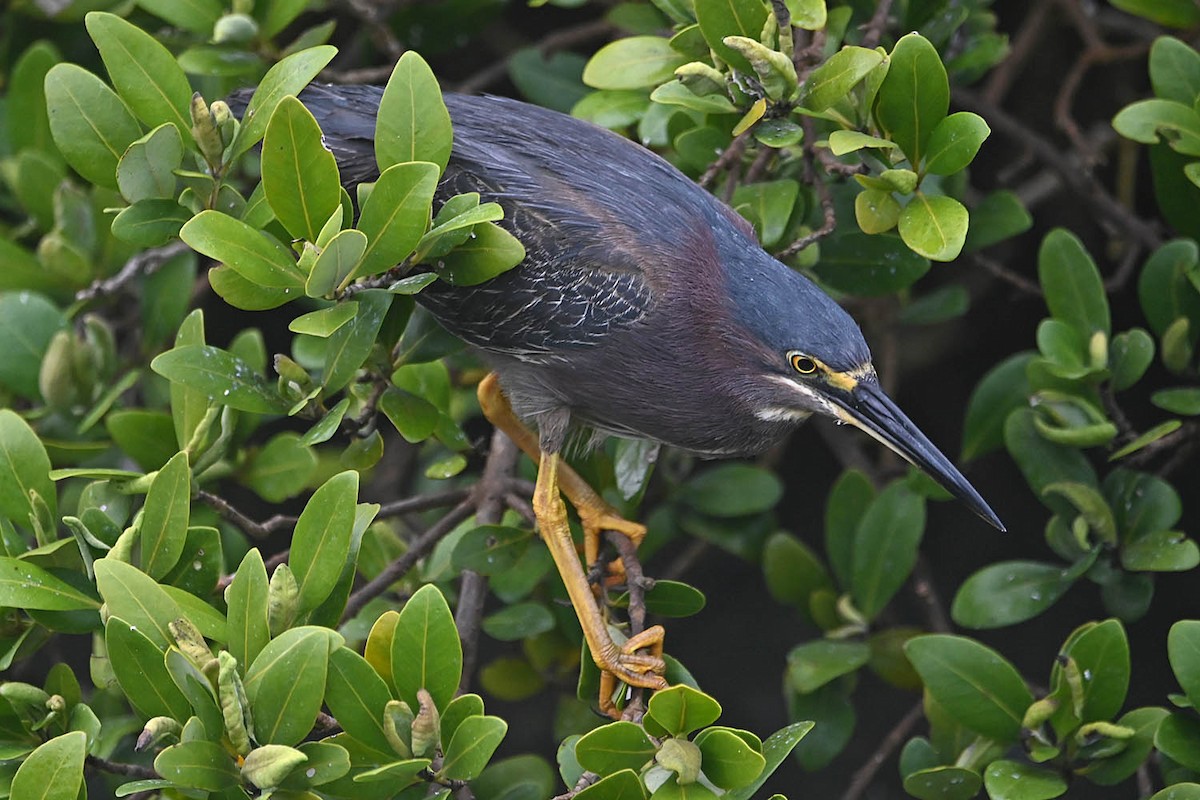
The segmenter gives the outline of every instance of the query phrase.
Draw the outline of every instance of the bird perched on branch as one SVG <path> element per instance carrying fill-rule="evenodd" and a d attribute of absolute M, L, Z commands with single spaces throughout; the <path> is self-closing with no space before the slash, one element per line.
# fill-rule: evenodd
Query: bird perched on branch
<path fill-rule="evenodd" d="M 863 335 L 851 317 L 812 282 L 761 250 L 748 223 L 660 157 L 610 131 L 556 112 L 500 97 L 445 96 L 455 131 L 453 151 L 435 202 L 472 190 L 504 207 L 504 226 L 526 246 L 526 259 L 515 268 L 479 286 L 431 285 L 417 298 L 446 328 L 480 350 L 493 371 L 479 387 L 484 413 L 540 465 L 534 501 L 539 525 L 579 616 L 589 648 L 611 691 L 614 677 L 636 687 L 663 688 L 662 629 L 657 625 L 619 645 L 614 643 L 573 545 L 560 492 L 576 507 L 585 531 L 585 558 L 592 564 L 603 530 L 619 530 L 639 542 L 645 528 L 622 518 L 559 458 L 569 430 L 580 425 L 605 434 L 646 439 L 708 457 L 748 457 L 769 448 L 814 412 L 858 427 L 921 469 L 989 523 L 1003 530 L 1000 520 L 958 470 L 881 390 Z M 311 86 L 300 97 L 317 119 L 347 187 L 378 178 L 373 138 L 382 88 L 363 86 Z M 602 708 L 612 711 L 611 697 L 601 697 Z"/>

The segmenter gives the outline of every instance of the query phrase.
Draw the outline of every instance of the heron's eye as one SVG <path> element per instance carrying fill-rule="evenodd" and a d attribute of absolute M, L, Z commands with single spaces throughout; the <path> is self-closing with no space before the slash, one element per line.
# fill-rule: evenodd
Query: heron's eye
<path fill-rule="evenodd" d="M 805 375 L 809 375 L 817 371 L 817 363 L 810 358 L 800 354 L 792 354 L 790 360 L 792 367 L 798 372 Z"/>

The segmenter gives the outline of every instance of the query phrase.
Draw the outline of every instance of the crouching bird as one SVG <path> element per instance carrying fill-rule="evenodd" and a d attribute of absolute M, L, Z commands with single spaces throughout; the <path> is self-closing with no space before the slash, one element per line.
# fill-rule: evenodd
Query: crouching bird
<path fill-rule="evenodd" d="M 528 254 L 519 266 L 479 286 L 459 287 L 437 281 L 417 298 L 450 331 L 477 348 L 494 371 L 478 387 L 483 412 L 540 465 L 533 504 L 537 520 L 580 620 L 590 652 L 604 676 L 600 706 L 611 714 L 614 679 L 650 689 L 664 688 L 661 626 L 615 644 L 573 544 L 561 492 L 575 507 L 585 532 L 585 562 L 595 563 L 603 530 L 615 530 L 639 542 L 645 527 L 622 518 L 559 457 L 568 431 L 581 426 L 602 434 L 646 439 L 707 457 L 739 457 L 764 452 L 814 412 L 858 427 L 927 473 L 985 520 L 1002 530 L 1000 520 L 958 470 L 881 390 L 862 332 L 850 316 L 814 284 L 763 251 L 743 219 L 659 156 L 607 130 L 559 113 L 509 99 L 446 95 L 454 130 L 453 151 L 435 202 L 463 192 L 477 192 L 505 209 L 503 225 L 523 243 Z M 348 187 L 378 178 L 373 143 L 382 88 L 365 86 L 311 86 L 299 97 L 316 117 Z"/>

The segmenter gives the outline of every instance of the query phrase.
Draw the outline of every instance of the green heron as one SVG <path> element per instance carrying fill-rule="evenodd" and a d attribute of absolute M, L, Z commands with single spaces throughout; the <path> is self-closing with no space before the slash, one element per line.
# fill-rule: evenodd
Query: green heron
<path fill-rule="evenodd" d="M 639 542 L 645 528 L 623 519 L 567 465 L 560 463 L 560 452 L 572 427 L 657 442 L 707 457 L 741 457 L 766 451 L 814 412 L 858 427 L 930 475 L 983 519 L 1004 530 L 997 516 L 958 470 L 882 391 L 861 331 L 849 314 L 813 283 L 763 251 L 746 221 L 659 156 L 615 133 L 559 113 L 501 97 L 445 96 L 454 128 L 453 152 L 437 194 L 437 202 L 466 191 L 502 204 L 505 226 L 526 246 L 526 259 L 514 269 L 476 287 L 433 283 L 417 298 L 446 328 L 479 350 L 493 371 L 479 388 L 483 413 L 540 465 L 533 504 L 537 519 L 581 622 L 589 649 L 611 690 L 614 676 L 633 686 L 662 688 L 662 629 L 656 626 L 620 645 L 614 643 L 574 548 L 560 491 L 571 501 L 585 529 L 585 562 L 595 563 L 602 531 L 617 529 Z M 382 88 L 363 86 L 311 86 L 300 97 L 319 122 L 347 186 L 378 178 L 373 143 Z"/>

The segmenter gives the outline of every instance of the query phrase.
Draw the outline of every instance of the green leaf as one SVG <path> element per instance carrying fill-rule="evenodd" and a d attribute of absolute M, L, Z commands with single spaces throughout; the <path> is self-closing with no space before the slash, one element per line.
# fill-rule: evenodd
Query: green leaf
<path fill-rule="evenodd" d="M 42 362 L 50 342 L 58 331 L 66 327 L 66 319 L 54 304 L 41 295 L 23 291 L 0 293 L 0 348 L 6 355 L 0 362 L 0 385 L 32 400 L 40 397 L 38 380 Z M 1 249 L 0 254 L 8 267 L 12 265 Z M 0 436 L 0 441 L 8 437 Z"/>
<path fill-rule="evenodd" d="M 647 794 L 642 782 L 637 772 L 631 769 L 625 769 L 611 774 L 584 789 L 574 796 L 576 800 L 646 800 Z"/>
<path fill-rule="evenodd" d="M 192 715 L 192 708 L 186 697 L 177 687 L 164 663 L 164 652 L 141 632 L 119 617 L 111 616 L 105 626 L 105 644 L 113 672 L 122 690 L 137 713 L 146 718 L 166 716 L 182 722 Z"/>
<path fill-rule="evenodd" d="M 829 575 L 821 561 L 805 543 L 790 534 L 780 532 L 771 536 L 764 545 L 762 560 L 768 591 L 777 602 L 795 606 L 807 611 L 810 594 L 822 589 L 832 589 L 833 584 Z"/>
<path fill-rule="evenodd" d="M 821 258 L 813 269 L 822 282 L 839 291 L 870 296 L 891 294 L 911 285 L 930 269 L 930 262 L 904 244 L 898 237 L 890 235 L 873 236 L 862 233 L 846 233 L 821 242 Z"/>
<path fill-rule="evenodd" d="M 1155 531 L 1141 536 L 1125 545 L 1121 552 L 1121 566 L 1128 570 L 1135 571 L 1181 572 L 1190 570 L 1200 563 L 1200 547 L 1183 533 L 1176 531 Z"/>
<path fill-rule="evenodd" d="M 698 729 L 708 726 L 717 720 L 721 713 L 721 706 L 716 700 L 700 691 L 686 685 L 677 685 L 657 692 L 652 696 L 648 706 L 647 716 L 655 725 L 673 736 L 685 736 Z"/>
<path fill-rule="evenodd" d="M 619 721 L 598 727 L 584 735 L 575 745 L 575 756 L 582 767 L 604 777 L 624 770 L 639 771 L 655 757 L 656 747 L 641 727 L 628 721 Z"/>
<path fill-rule="evenodd" d="M 1200 22 L 1200 10 L 1188 0 L 1112 0 L 1112 5 L 1117 8 L 1142 17 L 1153 22 L 1166 26 L 1181 28 L 1190 28 Z M 1154 796 L 1159 800 L 1167 800 L 1171 795 L 1169 789 Z M 1176 800 L 1191 800 L 1191 795 L 1177 797 Z"/>
<path fill-rule="evenodd" d="M 788 654 L 788 679 L 792 687 L 797 691 L 808 694 L 837 678 L 856 671 L 870 660 L 870 647 L 864 642 L 827 640 L 823 639 L 799 645 Z"/>
<path fill-rule="evenodd" d="M 21 762 L 11 780 L 8 796 L 25 800 L 76 800 L 82 789 L 85 756 L 88 748 L 87 735 L 82 731 L 73 731 L 43 742 Z"/>
<path fill-rule="evenodd" d="M 325 692 L 325 701 L 333 715 L 346 732 L 365 744 L 385 752 L 391 752 L 392 748 L 388 740 L 382 721 L 384 707 L 392 698 L 386 683 L 363 657 L 345 647 L 340 647 L 331 654 Z M 446 731 L 446 720 L 443 716 L 443 731 Z"/>
<path fill-rule="evenodd" d="M 580 100 L 571 110 L 571 114 L 576 117 L 610 129 L 618 130 L 638 122 L 646 113 L 651 101 L 646 93 L 641 90 L 593 91 Z"/>
<path fill-rule="evenodd" d="M 1070 568 L 1032 561 L 1007 561 L 990 564 L 971 575 L 960 587 L 954 598 L 951 614 L 957 624 L 974 629 L 996 628 L 1014 624 L 1033 618 L 1057 602 L 1095 560 L 1094 556 L 1082 560 Z"/>
<path fill-rule="evenodd" d="M 86 17 L 86 27 L 97 47 L 116 90 L 142 122 L 152 128 L 170 122 L 181 136 L 191 132 L 190 107 L 192 90 L 184 73 L 169 50 L 148 33 L 114 14 L 92 11 Z"/>
<path fill-rule="evenodd" d="M 138 632 L 144 635 L 160 650 L 164 650 L 175 641 L 167 625 L 182 616 L 180 608 L 165 589 L 144 573 L 129 564 L 109 558 L 96 560 L 94 567 L 97 587 L 108 608 L 108 613 L 123 620 Z"/>
<path fill-rule="evenodd" d="M 357 228 L 368 237 L 368 245 L 352 276 L 371 276 L 382 272 L 402 262 L 411 254 L 429 225 L 432 201 L 439 175 L 438 165 L 428 162 L 409 162 L 396 164 L 384 170 L 363 206 Z M 349 282 L 344 279 L 341 286 Z"/>
<path fill-rule="evenodd" d="M 791 753 L 796 746 L 814 727 L 813 722 L 801 721 L 790 725 L 774 733 L 763 742 L 762 753 L 765 759 L 765 764 L 759 775 L 750 785 L 730 791 L 724 796 L 725 800 L 750 800 L 778 767 Z"/>
<path fill-rule="evenodd" d="M 1135 735 L 1127 741 L 1125 749 L 1115 755 L 1094 761 L 1081 769 L 1080 774 L 1084 775 L 1092 783 L 1104 786 L 1114 785 L 1130 778 L 1143 763 L 1153 748 L 1153 740 L 1158 727 L 1167 714 L 1166 709 L 1148 707 L 1136 709 L 1127 713 L 1115 721 L 1118 725 L 1135 730 Z"/>
<path fill-rule="evenodd" d="M 906 792 L 919 800 L 967 800 L 974 797 L 978 794 L 982 781 L 979 773 L 969 768 L 954 766 L 939 766 L 920 770 L 904 777 L 903 785 Z"/>
<path fill-rule="evenodd" d="M 1189 275 L 1194 273 L 1200 260 L 1200 248 L 1192 239 L 1178 239 L 1165 244 L 1153 253 L 1144 265 L 1138 281 L 1139 300 L 1149 326 L 1156 335 L 1162 336 L 1180 316 L 1195 321 L 1200 329 L 1200 294 L 1189 280 Z"/>
<path fill-rule="evenodd" d="M 856 535 L 862 517 L 875 498 L 875 489 L 869 478 L 862 472 L 855 470 L 846 470 L 830 491 L 825 514 L 825 548 L 828 555 L 830 567 L 840 586 L 845 587 L 850 584 Z"/>
<path fill-rule="evenodd" d="M 950 197 L 917 192 L 899 215 L 898 230 L 904 242 L 915 252 L 934 261 L 951 261 L 958 257 L 964 244 L 969 222 L 967 210 L 960 202 Z"/>
<path fill-rule="evenodd" d="M 964 248 L 969 252 L 978 251 L 1022 233 L 1032 227 L 1032 218 L 1016 194 L 1007 190 L 999 190 L 990 193 L 970 211 L 970 226 Z"/>
<path fill-rule="evenodd" d="M 1181 420 L 1168 420 L 1146 431 L 1111 454 L 1109 460 L 1114 461 L 1125 457 L 1165 437 L 1179 429 L 1182 425 Z"/>
<path fill-rule="evenodd" d="M 357 500 L 359 475 L 354 471 L 346 471 L 332 477 L 313 493 L 296 523 L 288 562 L 299 585 L 299 612 L 311 610 L 327 598 L 337 582 L 349 553 Z"/>
<path fill-rule="evenodd" d="M 1109 346 L 1109 368 L 1111 372 L 1110 382 L 1114 391 L 1121 391 L 1131 387 L 1139 381 L 1152 363 L 1155 350 L 1153 338 L 1141 328 L 1133 328 L 1128 331 L 1115 335 Z"/>
<path fill-rule="evenodd" d="M 1095 330 L 1110 334 L 1111 326 L 1108 304 L 1100 274 L 1090 256 L 1077 237 L 1063 228 L 1052 230 L 1043 240 L 1039 253 L 1039 277 L 1053 318 L 1071 325 L 1086 341 Z"/>
<path fill-rule="evenodd" d="M 883 61 L 883 56 L 875 50 L 853 46 L 846 46 L 810 73 L 801 86 L 798 101 L 798 105 L 815 112 L 823 111 L 849 95 L 850 91 Z M 852 131 L 836 131 L 830 135 L 830 144 L 836 156 L 864 147 L 895 147 L 892 142 Z"/>
<path fill-rule="evenodd" d="M 914 167 L 921 164 L 928 151 L 928 145 L 935 127 L 946 117 L 949 101 L 949 87 L 945 69 L 935 47 L 920 34 L 910 33 L 898 41 L 890 56 L 888 72 L 880 87 L 876 108 L 876 117 L 881 127 L 900 147 Z"/>
<path fill-rule="evenodd" d="M 143 199 L 121 210 L 113 221 L 112 226 L 113 236 L 132 245 L 145 248 L 160 246 L 177 237 L 183 225 L 192 218 L 192 213 L 173 200 L 161 199 Z"/>
<path fill-rule="evenodd" d="M 890 191 L 874 189 L 866 189 L 856 196 L 854 205 L 856 221 L 863 232 L 869 234 L 885 233 L 895 227 L 901 214 L 901 207 Z"/>
<path fill-rule="evenodd" d="M 229 609 L 229 651 L 236 659 L 244 672 L 272 638 L 268 621 L 268 580 L 262 556 L 256 547 L 247 552 L 226 591 L 226 603 Z"/>
<path fill-rule="evenodd" d="M 100 608 L 100 603 L 95 597 L 76 588 L 31 562 L 9 557 L 0 557 L 0 607 L 61 611 Z"/>
<path fill-rule="evenodd" d="M 482 625 L 483 631 L 493 638 L 502 641 L 517 641 L 554 629 L 555 623 L 553 615 L 544 605 L 534 602 L 525 602 L 507 606 L 483 618 Z"/>
<path fill-rule="evenodd" d="M 673 618 L 692 616 L 700 612 L 705 607 L 706 601 L 704 594 L 694 587 L 684 583 L 668 580 L 656 580 L 654 586 L 645 592 L 645 603 L 648 613 Z M 613 604 L 619 607 L 627 607 L 629 600 L 628 593 L 623 593 Z"/>
<path fill-rule="evenodd" d="M 991 130 L 983 118 L 971 112 L 957 112 L 944 118 L 935 127 L 929 140 L 928 149 L 924 166 L 926 172 L 939 175 L 950 175 L 960 171 L 969 165 Z"/>
<path fill-rule="evenodd" d="M 20 153 L 25 150 L 34 150 L 47 154 L 54 151 L 49 125 L 44 88 L 45 75 L 54 65 L 62 60 L 61 55 L 52 43 L 45 41 L 36 41 L 23 51 L 12 66 L 7 83 L 7 133 L 12 153 Z"/>
<path fill-rule="evenodd" d="M 1190 416 L 1200 415 L 1200 389 L 1192 388 L 1174 388 L 1157 391 L 1151 397 L 1151 402 L 1156 406 L 1172 413 Z"/>
<path fill-rule="evenodd" d="M 868 620 L 879 614 L 907 579 L 916 561 L 925 523 L 924 501 L 899 481 L 881 492 L 866 511 L 858 525 L 854 539 L 850 589 L 858 608 Z"/>
<path fill-rule="evenodd" d="M 1021 677 L 1011 664 L 990 648 L 964 637 L 937 634 L 912 638 L 905 646 L 905 652 L 924 682 L 926 689 L 954 720 L 964 727 L 1002 743 L 1016 742 L 1019 734 L 1024 713 L 1033 698 Z"/>
<path fill-rule="evenodd" d="M 130 145 L 118 162 L 116 178 L 122 195 L 133 204 L 143 200 L 155 200 L 166 201 L 155 204 L 154 208 L 170 209 L 169 203 L 175 203 L 177 179 L 174 172 L 180 168 L 183 155 L 183 143 L 177 128 L 169 123 L 164 123 Z"/>
<path fill-rule="evenodd" d="M 1081 722 L 1108 721 L 1117 715 L 1125 702 L 1130 680 L 1130 654 L 1128 641 L 1120 621 L 1110 619 L 1090 626 L 1071 641 L 1063 653 L 1075 661 L 1082 677 Z M 1072 692 L 1064 685 L 1056 694 L 1064 709 L 1072 704 Z M 1056 666 L 1056 673 L 1062 670 Z"/>
<path fill-rule="evenodd" d="M 799 192 L 799 183 L 790 179 L 742 184 L 734 192 L 730 205 L 753 224 L 764 248 L 769 249 L 777 245 L 782 238 L 793 213 Z"/>
<path fill-rule="evenodd" d="M 286 247 L 276 239 L 253 228 L 240 220 L 217 211 L 205 210 L 190 220 L 180 231 L 180 237 L 196 251 L 228 266 L 248 281 L 263 287 L 281 289 L 292 292 L 304 286 L 305 278 Z"/>
<path fill-rule="evenodd" d="M 719 518 L 735 518 L 768 511 L 776 505 L 782 496 L 783 488 L 781 481 L 770 471 L 746 464 L 730 463 L 712 467 L 689 480 L 681 494 L 682 501 L 700 513 Z"/>
<path fill-rule="evenodd" d="M 264 136 L 267 126 L 276 106 L 285 96 L 296 95 L 324 68 L 337 52 L 336 48 L 325 44 L 290 55 L 282 59 L 269 69 L 262 79 L 250 100 L 237 133 L 227 151 L 229 158 L 236 158 L 258 143 Z"/>
<path fill-rule="evenodd" d="M 247 669 L 244 682 L 246 694 L 252 708 L 257 742 L 264 743 L 294 745 L 303 740 L 311 730 L 325 694 L 327 669 L 331 653 L 343 644 L 343 637 L 330 629 L 311 626 L 302 626 L 285 631 L 265 646 Z"/>
<path fill-rule="evenodd" d="M 211 35 L 213 27 L 225 11 L 218 0 L 145 0 L 137 0 L 137 4 L 147 11 L 175 26 L 206 36 Z"/>
<path fill-rule="evenodd" d="M 962 459 L 968 460 L 987 453 L 1002 446 L 1004 442 L 1004 427 L 1006 419 L 1011 412 L 1026 405 L 1030 390 L 1026 374 L 1027 366 L 1034 357 L 1032 353 L 1024 352 L 1011 355 L 991 369 L 978 384 L 969 399 L 964 426 Z"/>
<path fill-rule="evenodd" d="M 219 792 L 238 785 L 241 779 L 240 772 L 229 753 L 218 743 L 205 740 L 190 740 L 164 749 L 154 760 L 154 770 L 177 786 L 213 792 Z"/>
<path fill-rule="evenodd" d="M 351 381 L 374 347 L 377 335 L 392 301 L 392 295 L 382 291 L 365 291 L 357 294 L 358 312 L 351 322 L 341 327 L 330 336 L 326 344 L 323 383 L 327 393 L 335 392 Z"/>
<path fill-rule="evenodd" d="M 493 223 L 487 222 L 478 225 L 473 229 L 471 238 L 436 262 L 438 275 L 451 284 L 462 286 L 470 286 L 482 283 L 512 268 L 524 260 L 525 250 L 520 241 L 505 229 Z"/>
<path fill-rule="evenodd" d="M 497 525 L 483 525 L 469 530 L 458 539 L 451 556 L 451 562 L 456 571 L 471 570 L 484 575 L 497 575 L 512 569 L 528 549 L 535 534 L 523 529 Z"/>
<path fill-rule="evenodd" d="M 37 512 L 31 498 L 31 492 L 35 492 L 47 505 L 50 519 L 56 519 L 57 495 L 50 474 L 51 464 L 44 446 L 32 428 L 11 409 L 0 409 L 0 514 L 19 526 L 26 527 L 30 525 L 30 517 Z"/>
<path fill-rule="evenodd" d="M 356 229 L 348 229 L 338 233 L 327 243 L 314 264 L 305 285 L 305 292 L 310 297 L 325 297 L 331 295 L 337 287 L 345 281 L 354 273 L 366 250 L 368 242 L 366 235 Z"/>
<path fill-rule="evenodd" d="M 1154 746 L 1165 756 L 1194 772 L 1200 771 L 1200 721 L 1193 715 L 1176 712 L 1162 720 L 1155 734 Z"/>
<path fill-rule="evenodd" d="M 116 170 L 118 162 L 130 144 L 142 135 L 141 128 L 119 96 L 95 75 L 76 65 L 63 63 L 51 68 L 45 77 L 45 91 L 51 131 L 56 145 L 71 167 L 87 180 L 100 186 L 117 189 Z"/>
<path fill-rule="evenodd" d="M 694 0 L 695 17 L 705 41 L 721 59 L 745 74 L 754 75 L 753 69 L 742 55 L 724 43 L 724 38 L 728 36 L 740 36 L 757 39 L 761 36 L 768 12 L 764 4 L 758 0 Z M 585 72 L 585 83 L 590 83 Z"/>
<path fill-rule="evenodd" d="M 1179 620 L 1172 625 L 1168 637 L 1168 655 L 1171 667 L 1179 684 L 1194 707 L 1200 707 L 1200 620 Z"/>
<path fill-rule="evenodd" d="M 267 502 L 278 503 L 296 495 L 308 485 L 318 465 L 317 455 L 295 432 L 285 431 L 271 438 L 261 450 L 254 454 L 243 476 L 244 483 Z"/>
<path fill-rule="evenodd" d="M 523 97 L 532 103 L 566 113 L 588 92 L 581 79 L 586 59 L 575 53 L 564 51 L 545 53 L 539 47 L 523 47 L 511 53 L 508 59 L 508 77 Z"/>
<path fill-rule="evenodd" d="M 451 780 L 473 780 L 479 776 L 506 734 L 509 725 L 503 720 L 493 716 L 472 716 L 463 720 L 454 733 L 446 750 L 440 775 Z"/>
<path fill-rule="evenodd" d="M 1175 151 L 1189 155 L 1200 155 L 1200 116 L 1190 105 L 1162 99 L 1145 99 L 1125 107 L 1114 116 L 1111 124 L 1121 135 L 1144 144 L 1154 144 L 1160 141 L 1160 135 L 1164 134 L 1168 145 Z"/>
<path fill-rule="evenodd" d="M 173 456 L 154 478 L 147 494 L 139 531 L 141 568 L 154 579 L 163 578 L 175 565 L 184 547 L 189 521 L 191 494 L 191 473 L 186 452 L 181 452 Z"/>
<path fill-rule="evenodd" d="M 866 148 L 890 149 L 898 146 L 894 142 L 866 134 L 859 131 L 843 130 L 837 130 L 830 133 L 828 139 L 831 152 L 836 156 L 840 156 Z"/>
<path fill-rule="evenodd" d="M 445 169 L 452 149 L 452 125 L 437 80 L 429 66 L 417 52 L 410 50 L 402 55 L 396 64 L 386 86 L 378 110 L 374 141 L 377 165 L 382 173 L 395 164 L 407 162 L 429 162 L 436 165 L 439 173 Z"/>
<path fill-rule="evenodd" d="M 188 345 L 175 348 L 159 355 L 151 363 L 151 369 L 169 380 L 202 392 L 214 403 L 253 413 L 265 414 L 284 413 L 288 404 L 269 383 L 244 361 L 228 352 L 208 345 Z"/>
<path fill-rule="evenodd" d="M 748 743 L 730 730 L 713 729 L 701 732 L 694 741 L 702 753 L 702 769 L 705 776 L 716 786 L 723 789 L 734 789 L 746 786 L 758 778 L 765 765 L 765 758 Z"/>
<path fill-rule="evenodd" d="M 676 68 L 686 63 L 687 59 L 671 47 L 667 39 L 656 36 L 632 36 L 618 39 L 606 45 L 596 52 L 588 62 L 583 72 L 582 79 L 585 84 L 595 89 L 608 90 L 638 89 L 655 86 L 672 79 Z M 724 50 L 730 50 L 722 44 Z"/>
<path fill-rule="evenodd" d="M 340 205 L 341 189 L 337 164 L 334 155 L 324 146 L 322 131 L 312 114 L 293 96 L 284 96 L 277 104 L 266 127 L 262 149 L 262 184 L 266 198 L 277 219 L 294 238 L 315 241 L 323 225 Z"/>
<path fill-rule="evenodd" d="M 1154 40 L 1150 50 L 1149 61 L 1149 71 L 1154 94 L 1161 98 L 1189 105 L 1193 105 L 1200 94 L 1200 55 L 1188 45 L 1176 38 L 1167 36 L 1160 36 Z"/>
<path fill-rule="evenodd" d="M 398 695 L 414 709 L 418 709 L 417 690 L 423 687 L 429 692 L 439 710 L 444 709 L 454 696 L 461 678 L 462 666 L 462 650 L 454 620 L 444 597 L 434 584 L 424 585 L 405 603 L 394 631 L 391 649 L 392 681 Z"/>
<path fill-rule="evenodd" d="M 1019 409 L 1009 414 L 1005 424 L 1005 439 L 1006 447 L 1017 463 L 1034 493 L 1055 510 L 1069 508 L 1059 498 L 1043 495 L 1045 488 L 1055 482 L 1067 481 L 1093 486 L 1098 483 L 1094 470 L 1084 455 L 1077 450 L 1050 442 L 1040 435 L 1035 424 L 1035 412 L 1029 409 Z"/>

